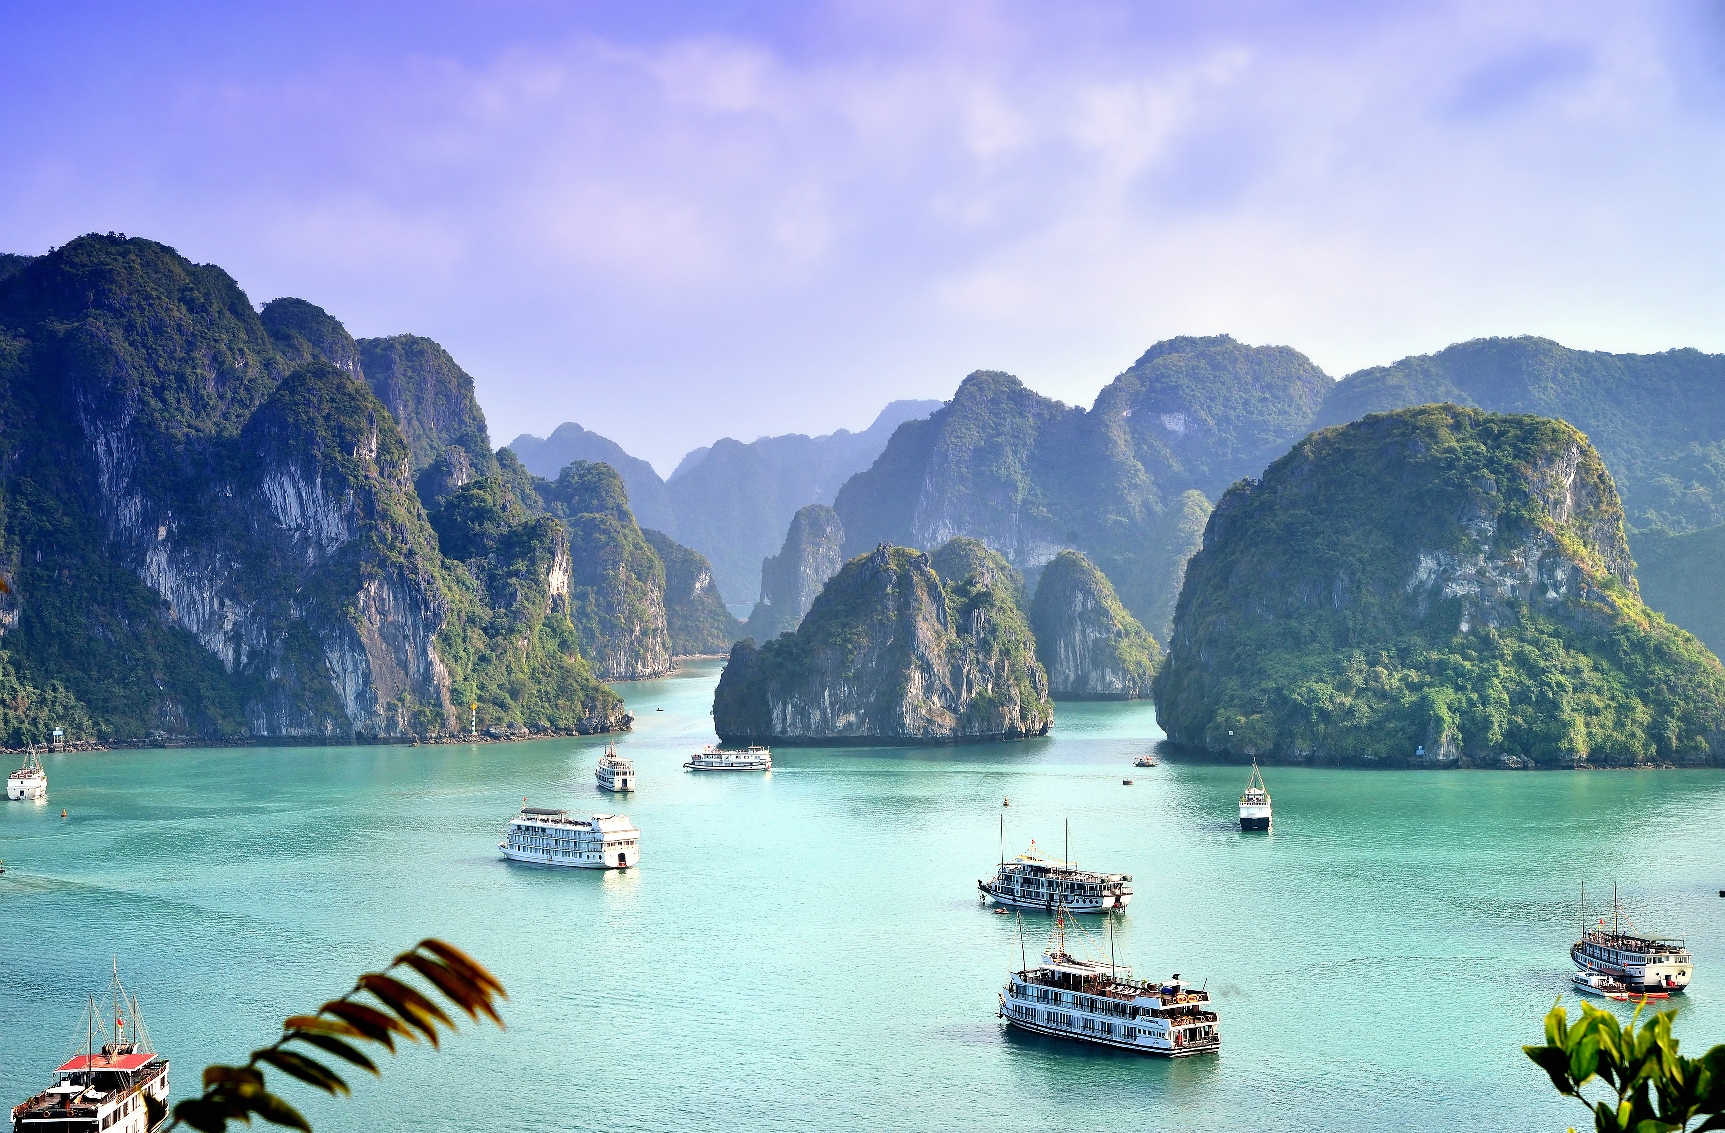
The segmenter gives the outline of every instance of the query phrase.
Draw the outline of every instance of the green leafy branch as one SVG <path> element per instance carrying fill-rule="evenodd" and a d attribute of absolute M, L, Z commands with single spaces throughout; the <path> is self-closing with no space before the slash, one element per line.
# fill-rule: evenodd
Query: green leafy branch
<path fill-rule="evenodd" d="M 1651 1021 L 1637 1027 L 1641 1006 L 1626 1026 L 1612 1012 L 1584 1003 L 1573 1025 L 1559 1001 L 1545 1017 L 1546 1045 L 1523 1047 L 1526 1054 L 1545 1071 L 1560 1094 L 1577 1099 L 1593 1113 L 1595 1133 L 1698 1133 L 1725 1128 L 1725 1044 L 1715 1046 L 1697 1060 L 1679 1055 L 1679 1042 L 1670 1034 L 1675 1011 L 1659 1011 Z M 1606 1086 L 1607 1094 L 1591 1102 L 1581 1091 L 1596 1080 Z M 1690 1122 L 1701 1120 L 1691 1131 Z"/>
<path fill-rule="evenodd" d="M 264 1067 L 277 1070 L 333 1096 L 351 1093 L 346 1082 L 331 1066 L 326 1056 L 333 1056 L 378 1077 L 379 1067 L 358 1044 L 371 1043 L 395 1054 L 396 1038 L 440 1046 L 439 1026 L 455 1031 L 455 1022 L 428 995 L 388 973 L 407 967 L 476 1023 L 482 1014 L 500 1027 L 504 1025 L 495 1006 L 508 996 L 500 982 L 466 953 L 442 941 L 427 938 L 395 958 L 385 971 L 362 974 L 348 993 L 322 1005 L 314 1015 L 296 1015 L 285 1020 L 281 1039 L 256 1051 L 240 1066 L 211 1065 L 204 1071 L 204 1094 L 176 1104 L 169 1130 L 184 1125 L 208 1133 L 226 1130 L 229 1120 L 250 1124 L 252 1117 L 311 1133 L 311 1126 L 297 1110 L 265 1086 Z"/>

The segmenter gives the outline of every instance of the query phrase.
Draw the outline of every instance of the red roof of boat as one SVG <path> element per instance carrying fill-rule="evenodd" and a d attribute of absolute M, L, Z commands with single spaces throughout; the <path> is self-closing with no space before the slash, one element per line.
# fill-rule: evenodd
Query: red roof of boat
<path fill-rule="evenodd" d="M 112 1059 L 99 1055 L 88 1058 L 89 1069 L 131 1071 L 140 1069 L 158 1057 L 150 1053 L 135 1053 L 120 1056 Z M 87 1056 L 77 1056 L 56 1069 L 60 1072 L 66 1072 L 84 1070 Z"/>

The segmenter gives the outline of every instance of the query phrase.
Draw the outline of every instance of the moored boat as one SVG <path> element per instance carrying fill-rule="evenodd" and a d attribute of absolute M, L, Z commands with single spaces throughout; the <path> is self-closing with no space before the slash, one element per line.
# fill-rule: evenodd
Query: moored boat
<path fill-rule="evenodd" d="M 84 1050 L 56 1068 L 54 1084 L 11 1109 L 11 1133 L 150 1133 L 166 1123 L 169 1091 L 169 1062 L 153 1050 L 136 1004 L 121 985 L 115 965 L 111 1003 L 105 1014 L 93 996 L 88 1002 L 84 1030 Z"/>
<path fill-rule="evenodd" d="M 1272 824 L 1272 809 L 1271 798 L 1264 783 L 1255 757 L 1248 783 L 1239 800 L 1239 823 L 1242 831 L 1268 831 Z"/>
<path fill-rule="evenodd" d="M 699 771 L 770 771 L 772 764 L 770 749 L 760 746 L 752 746 L 739 750 L 718 748 L 708 744 L 683 765 L 685 769 Z"/>
<path fill-rule="evenodd" d="M 565 810 L 524 806 L 518 816 L 510 821 L 499 847 L 505 858 L 526 863 L 567 868 L 608 869 L 626 869 L 639 865 L 639 831 L 625 815 L 595 814 L 589 819 L 574 818 Z"/>
<path fill-rule="evenodd" d="M 1179 1057 L 1220 1051 L 1219 1021 L 1206 990 L 1190 988 L 1177 973 L 1169 980 L 1160 982 L 1135 980 L 1130 968 L 1109 958 L 1081 959 L 1068 954 L 1065 910 L 1058 910 L 1052 943 L 1034 968 L 1024 961 L 1021 970 L 1011 973 L 999 997 L 999 1017 L 1009 1025 L 1030 1032 L 1152 1055 Z"/>
<path fill-rule="evenodd" d="M 1002 854 L 995 878 L 976 882 L 982 897 L 1002 905 L 1053 912 L 1061 908 L 1073 913 L 1101 913 L 1125 908 L 1133 895 L 1130 875 L 1082 870 L 1070 861 L 1048 858 L 1040 852 L 1033 839 L 1028 850 L 1009 861 Z M 1002 845 L 1004 839 L 1002 817 Z"/>
<path fill-rule="evenodd" d="M 10 773 L 7 780 L 7 799 L 14 801 L 40 801 L 46 799 L 48 784 L 47 776 L 34 752 L 28 752 L 22 767 Z"/>
<path fill-rule="evenodd" d="M 607 745 L 603 754 L 595 770 L 597 784 L 600 789 L 614 793 L 625 793 L 634 791 L 635 771 L 631 760 L 618 756 L 614 745 Z"/>
<path fill-rule="evenodd" d="M 1621 905 L 1614 890 L 1611 923 L 1607 929 L 1605 918 L 1599 917 L 1596 925 L 1588 928 L 1584 887 L 1582 890 L 1582 938 L 1571 946 L 1571 959 L 1577 970 L 1576 983 L 1601 995 L 1600 989 L 1615 984 L 1625 993 L 1623 997 L 1632 999 L 1665 997 L 1683 992 L 1692 979 L 1693 960 L 1682 939 L 1640 935 L 1621 923 Z M 1585 977 L 1602 977 L 1605 983 L 1596 984 Z"/>

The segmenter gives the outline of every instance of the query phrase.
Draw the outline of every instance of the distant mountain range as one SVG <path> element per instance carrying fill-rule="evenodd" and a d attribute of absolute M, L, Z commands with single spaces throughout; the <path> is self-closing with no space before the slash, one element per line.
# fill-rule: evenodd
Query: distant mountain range
<path fill-rule="evenodd" d="M 760 595 L 761 562 L 779 550 L 792 517 L 805 504 L 830 503 L 846 480 L 875 461 L 898 425 L 934 413 L 942 402 L 905 400 L 889 403 L 867 429 L 812 437 L 800 434 L 765 437 L 746 443 L 728 437 L 686 455 L 667 483 L 645 461 L 628 455 L 619 445 L 574 423 L 566 423 L 544 439 L 523 433 L 509 445 L 528 470 L 552 479 L 570 459 L 611 462 L 627 485 L 632 507 L 643 526 L 656 527 L 708 557 L 720 592 L 731 605 L 748 605 Z"/>

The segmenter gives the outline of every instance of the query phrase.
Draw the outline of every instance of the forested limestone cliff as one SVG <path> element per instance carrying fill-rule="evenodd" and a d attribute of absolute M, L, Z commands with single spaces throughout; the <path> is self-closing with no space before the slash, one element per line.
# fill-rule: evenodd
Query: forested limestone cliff
<path fill-rule="evenodd" d="M 1291 760 L 1508 766 L 1721 761 L 1725 745 L 1725 669 L 1696 639 L 1649 609 L 1638 595 L 1617 492 L 1600 456 L 1575 428 L 1555 420 L 1436 404 L 1379 415 L 1312 434 L 1263 474 L 1230 488 L 1210 518 L 1202 549 L 1188 567 L 1166 660 L 1154 683 L 1159 720 L 1172 741 L 1192 747 Z"/>

